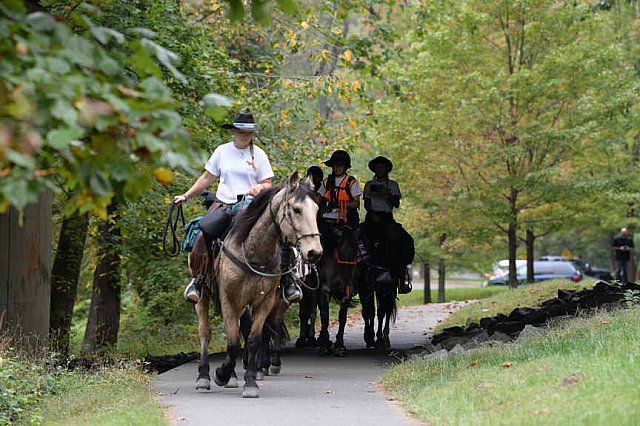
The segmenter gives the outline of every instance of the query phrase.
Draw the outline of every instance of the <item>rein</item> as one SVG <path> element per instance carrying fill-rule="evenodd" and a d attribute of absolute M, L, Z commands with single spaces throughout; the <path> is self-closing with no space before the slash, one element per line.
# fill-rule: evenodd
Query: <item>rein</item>
<path fill-rule="evenodd" d="M 173 217 L 176 204 L 172 201 L 168 208 L 168 215 L 166 224 L 163 232 L 162 243 L 163 252 L 170 257 L 177 257 L 181 252 L 181 243 L 177 235 L 178 223 L 180 220 L 184 229 L 185 224 L 185 220 L 182 207 L 182 204 L 178 204 L 175 219 Z M 167 235 L 170 228 L 171 230 L 171 252 L 167 248 Z"/>

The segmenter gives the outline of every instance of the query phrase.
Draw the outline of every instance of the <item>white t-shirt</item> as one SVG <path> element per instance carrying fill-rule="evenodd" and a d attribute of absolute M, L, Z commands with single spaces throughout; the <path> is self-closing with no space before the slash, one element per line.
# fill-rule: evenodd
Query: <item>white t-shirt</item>
<path fill-rule="evenodd" d="M 233 203 L 237 202 L 237 195 L 241 195 L 246 194 L 251 187 L 266 179 L 272 178 L 274 174 L 268 158 L 266 154 L 260 147 L 253 145 L 253 156 L 252 158 L 251 148 L 240 149 L 235 146 L 233 142 L 229 142 L 216 148 L 205 166 L 205 170 L 219 178 L 219 183 L 216 192 L 216 197 L 220 200 L 226 203 Z"/>
<path fill-rule="evenodd" d="M 350 192 L 351 196 L 355 198 L 362 195 L 362 191 L 356 179 L 351 185 Z M 337 219 L 339 215 L 339 208 L 335 208 L 330 211 L 324 213 L 323 216 L 324 218 L 333 219 Z M 335 187 L 339 187 L 347 176 L 346 173 L 343 177 L 335 178 Z M 318 194 L 323 197 L 327 191 L 326 187 L 324 187 L 324 181 L 318 191 Z"/>
<path fill-rule="evenodd" d="M 383 197 L 381 192 L 375 189 L 378 188 L 387 187 L 391 195 L 401 197 L 398 184 L 392 180 L 388 180 L 386 181 L 370 181 L 366 183 L 364 191 L 364 198 L 371 201 L 370 207 L 371 211 L 378 212 L 392 212 L 393 208 L 391 200 Z"/>

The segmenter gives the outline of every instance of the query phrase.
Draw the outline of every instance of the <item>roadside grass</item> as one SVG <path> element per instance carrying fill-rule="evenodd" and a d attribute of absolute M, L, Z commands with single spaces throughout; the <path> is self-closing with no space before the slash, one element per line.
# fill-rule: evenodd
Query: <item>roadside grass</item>
<path fill-rule="evenodd" d="M 491 287 L 480 287 L 458 288 L 445 289 L 445 302 L 471 300 L 483 299 L 489 297 L 499 294 L 508 290 L 508 288 L 503 286 L 495 286 Z M 398 306 L 410 306 L 423 305 L 424 290 L 414 290 L 410 293 L 406 294 L 402 294 L 398 296 L 399 299 Z M 437 300 L 437 290 L 431 289 L 431 300 L 434 304 Z"/>
<path fill-rule="evenodd" d="M 150 387 L 149 376 L 141 371 L 139 366 L 123 365 L 119 367 L 106 367 L 94 372 L 63 372 L 58 374 L 56 394 L 46 399 L 40 409 L 45 425 L 166 425 L 170 423 L 167 413 L 163 411 Z"/>
<path fill-rule="evenodd" d="M 453 356 L 441 361 L 429 362 L 418 360 L 401 364 L 387 371 L 383 378 L 383 386 L 399 400 L 402 406 L 419 419 L 429 424 L 482 425 L 576 425 L 593 424 L 637 425 L 640 421 L 640 340 L 637 335 L 640 328 L 640 308 L 627 311 L 602 312 L 590 318 L 580 318 L 553 329 L 548 334 L 492 348 L 486 348 Z M 506 362 L 512 363 L 508 369 L 502 365 Z"/>
<path fill-rule="evenodd" d="M 481 318 L 494 316 L 499 313 L 509 314 L 513 309 L 520 307 L 535 306 L 546 300 L 556 297 L 559 289 L 575 290 L 593 287 L 597 281 L 592 279 L 588 279 L 577 283 L 567 280 L 552 280 L 531 284 L 521 286 L 516 289 L 512 289 L 505 287 L 498 287 L 504 289 L 486 298 L 476 298 L 480 300 L 476 303 L 470 304 L 454 312 L 442 323 L 438 326 L 436 330 L 440 330 L 447 327 L 456 326 L 463 326 L 473 322 L 478 322 Z M 491 289 L 496 287 L 486 287 L 483 289 Z"/>

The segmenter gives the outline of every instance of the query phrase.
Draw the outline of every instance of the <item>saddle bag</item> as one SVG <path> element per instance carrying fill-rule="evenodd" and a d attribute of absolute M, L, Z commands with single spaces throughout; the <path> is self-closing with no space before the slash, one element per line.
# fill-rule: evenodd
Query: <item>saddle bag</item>
<path fill-rule="evenodd" d="M 182 241 L 181 246 L 182 250 L 190 252 L 193 248 L 195 244 L 197 238 L 200 232 L 200 222 L 203 216 L 198 216 L 187 223 L 184 227 L 185 236 Z"/>
<path fill-rule="evenodd" d="M 393 278 L 390 270 L 382 266 L 374 264 L 370 264 L 370 271 L 372 275 L 373 280 L 376 286 L 389 286 L 393 284 Z"/>
<path fill-rule="evenodd" d="M 205 236 L 207 241 L 212 242 L 219 238 L 221 238 L 232 222 L 233 216 L 229 211 L 228 206 L 222 206 L 214 210 L 209 212 L 200 220 L 199 224 L 200 228 Z"/>

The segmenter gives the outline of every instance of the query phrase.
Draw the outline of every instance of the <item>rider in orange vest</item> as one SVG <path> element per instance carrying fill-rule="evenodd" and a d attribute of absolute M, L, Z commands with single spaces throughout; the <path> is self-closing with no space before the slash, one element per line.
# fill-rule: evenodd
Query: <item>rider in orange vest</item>
<path fill-rule="evenodd" d="M 323 163 L 332 168 L 332 172 L 324 181 L 318 192 L 323 198 L 326 204 L 326 212 L 322 215 L 324 219 L 339 225 L 347 225 L 354 229 L 358 226 L 359 222 L 358 208 L 360 207 L 360 199 L 362 195 L 362 191 L 355 177 L 348 175 L 347 171 L 351 166 L 350 155 L 345 150 L 337 150 L 332 155 L 330 159 Z"/>

